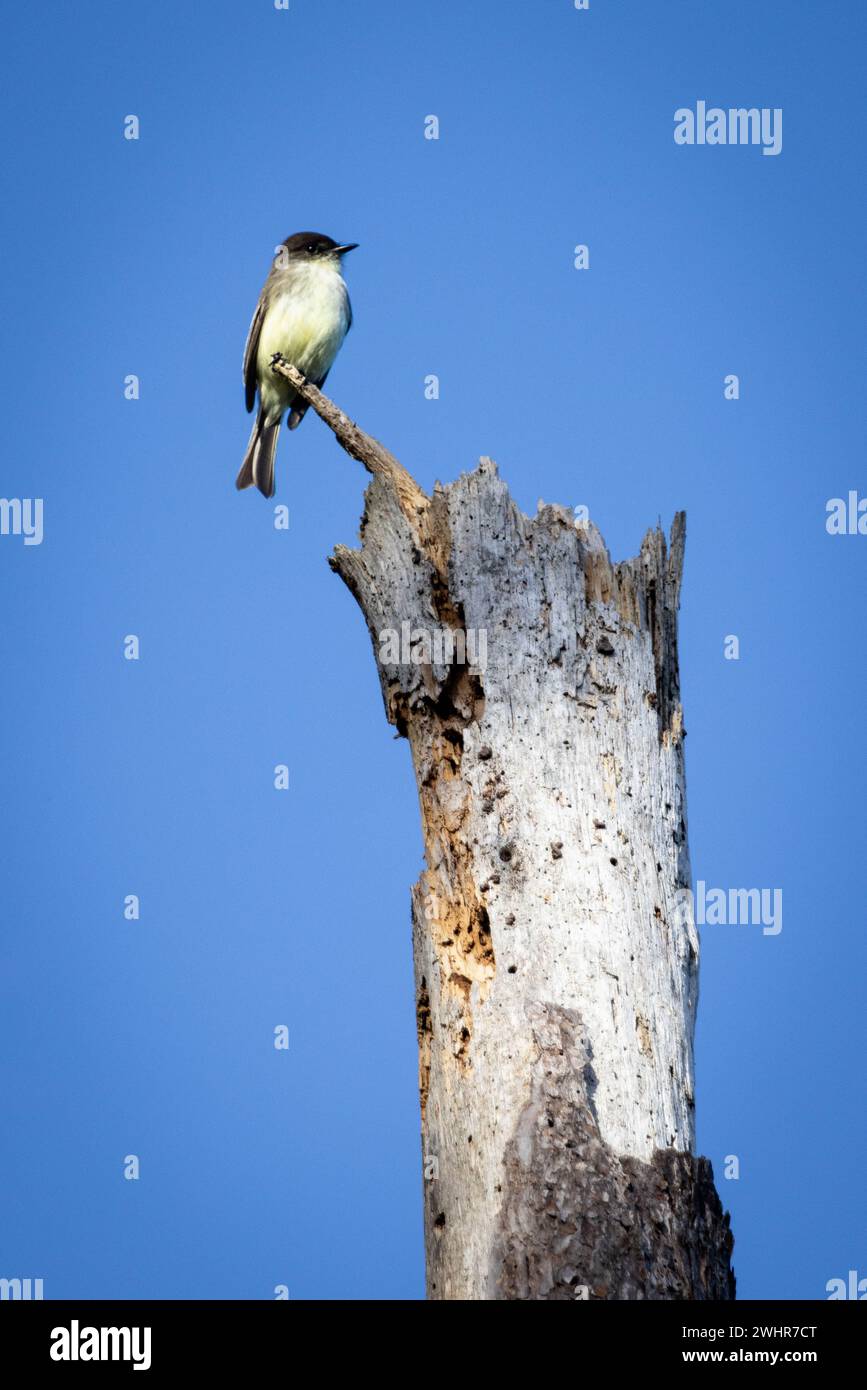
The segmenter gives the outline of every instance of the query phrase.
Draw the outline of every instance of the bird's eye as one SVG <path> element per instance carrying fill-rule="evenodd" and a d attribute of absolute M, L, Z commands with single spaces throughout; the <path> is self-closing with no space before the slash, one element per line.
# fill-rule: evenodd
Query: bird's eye
<path fill-rule="evenodd" d="M 311 254 L 315 254 L 317 248 L 315 243 L 308 243 L 306 247 L 306 251 Z"/>

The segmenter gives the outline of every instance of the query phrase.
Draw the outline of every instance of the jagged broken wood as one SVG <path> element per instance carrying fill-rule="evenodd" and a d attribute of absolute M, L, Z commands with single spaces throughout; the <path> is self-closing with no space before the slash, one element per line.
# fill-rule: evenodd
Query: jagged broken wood
<path fill-rule="evenodd" d="M 426 867 L 412 893 L 422 1132 L 428 1296 L 435 1299 L 731 1299 L 731 1234 L 706 1159 L 694 1157 L 693 1039 L 698 977 L 698 936 L 681 909 L 690 878 L 676 623 L 686 527 L 677 514 L 668 544 L 659 528 L 647 533 L 638 558 L 613 565 L 597 529 L 558 506 L 542 506 L 533 520 L 520 513 L 491 460 L 428 497 L 395 459 L 285 362 L 276 365 L 374 478 L 366 494 L 360 550 L 338 546 L 329 563 L 353 591 L 371 631 L 387 718 L 410 743 L 420 798 Z M 468 639 L 475 663 L 460 660 Z"/>

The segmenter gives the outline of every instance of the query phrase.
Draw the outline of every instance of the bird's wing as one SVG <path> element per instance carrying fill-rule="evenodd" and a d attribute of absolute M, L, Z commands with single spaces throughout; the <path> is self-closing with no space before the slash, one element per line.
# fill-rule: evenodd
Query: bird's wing
<path fill-rule="evenodd" d="M 246 408 L 248 412 L 252 411 L 255 401 L 257 383 L 256 362 L 259 340 L 262 324 L 265 316 L 266 298 L 264 289 L 256 307 L 250 326 L 245 346 L 243 366 L 243 376 Z"/>
<path fill-rule="evenodd" d="M 345 292 L 347 317 L 346 332 L 348 332 L 352 325 L 353 319 L 351 301 L 347 290 Z"/>

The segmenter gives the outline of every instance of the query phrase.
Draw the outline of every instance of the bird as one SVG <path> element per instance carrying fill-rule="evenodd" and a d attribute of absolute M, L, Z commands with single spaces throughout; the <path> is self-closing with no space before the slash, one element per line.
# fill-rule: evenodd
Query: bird
<path fill-rule="evenodd" d="M 243 370 L 246 410 L 252 412 L 258 392 L 258 410 L 236 485 L 238 491 L 254 485 L 268 499 L 275 494 L 274 458 L 280 426 L 288 409 L 288 429 L 297 429 L 307 411 L 308 403 L 296 394 L 288 380 L 272 370 L 273 361 L 280 356 L 321 389 L 352 322 L 352 308 L 342 272 L 342 258 L 359 243 L 339 243 L 319 232 L 297 232 L 281 243 L 260 295 L 249 329 L 244 353 Z"/>

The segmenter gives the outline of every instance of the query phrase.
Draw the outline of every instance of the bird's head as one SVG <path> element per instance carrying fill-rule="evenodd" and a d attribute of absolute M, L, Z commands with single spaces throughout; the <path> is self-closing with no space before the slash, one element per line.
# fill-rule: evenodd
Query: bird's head
<path fill-rule="evenodd" d="M 339 244 L 329 237 L 315 232 L 300 232 L 287 237 L 283 243 L 285 258 L 293 262 L 306 261 L 326 261 L 331 260 L 338 264 L 344 255 L 357 247 L 358 243 Z"/>

